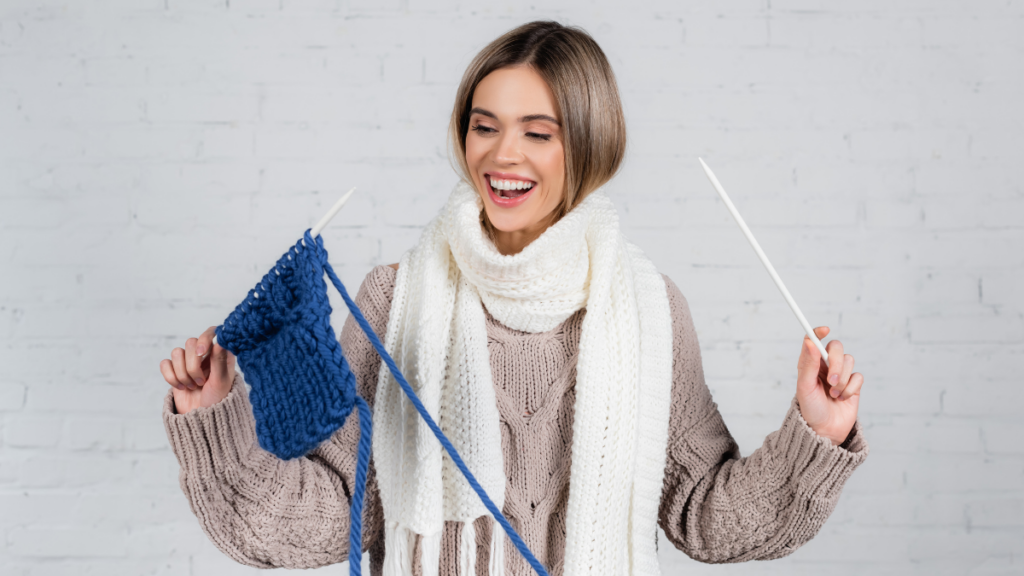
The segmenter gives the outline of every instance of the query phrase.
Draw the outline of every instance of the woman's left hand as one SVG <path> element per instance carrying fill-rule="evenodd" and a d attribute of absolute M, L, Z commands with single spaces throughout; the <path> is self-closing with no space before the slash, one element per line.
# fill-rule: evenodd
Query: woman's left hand
<path fill-rule="evenodd" d="M 802 416 L 809 426 L 819 435 L 830 439 L 834 446 L 845 441 L 856 421 L 863 378 L 862 374 L 853 372 L 854 358 L 844 352 L 843 345 L 837 340 L 830 341 L 826 346 L 829 362 L 829 366 L 824 362 L 818 349 L 806 335 L 798 362 L 798 375 L 796 396 Z M 814 329 L 815 334 L 822 340 L 830 331 L 828 327 L 823 326 Z"/>

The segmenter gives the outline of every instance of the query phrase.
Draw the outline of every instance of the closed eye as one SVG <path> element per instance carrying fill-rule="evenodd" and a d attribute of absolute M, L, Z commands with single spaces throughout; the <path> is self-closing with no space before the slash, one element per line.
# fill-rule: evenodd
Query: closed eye
<path fill-rule="evenodd" d="M 539 140 L 544 141 L 549 141 L 553 135 L 547 134 L 543 134 L 530 132 L 526 132 L 526 136 L 530 138 Z"/>
<path fill-rule="evenodd" d="M 496 132 L 496 130 L 486 126 L 478 125 L 471 127 L 471 131 L 472 130 L 482 134 L 488 134 Z"/>

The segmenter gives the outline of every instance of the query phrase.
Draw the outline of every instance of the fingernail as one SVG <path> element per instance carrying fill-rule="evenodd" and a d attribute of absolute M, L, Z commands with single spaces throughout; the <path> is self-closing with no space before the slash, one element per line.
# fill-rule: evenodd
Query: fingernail
<path fill-rule="evenodd" d="M 206 351 L 206 349 L 205 345 L 201 345 L 197 346 L 195 351 L 197 356 L 202 356 Z"/>
<path fill-rule="evenodd" d="M 838 382 L 838 374 L 833 374 L 829 376 L 828 380 L 831 385 L 836 385 Z"/>
<path fill-rule="evenodd" d="M 201 387 L 204 383 L 204 379 L 201 377 L 197 378 L 194 379 L 194 380 L 197 386 Z"/>
<path fill-rule="evenodd" d="M 832 398 L 836 398 L 840 395 L 840 391 L 836 388 L 832 388 L 830 391 L 830 394 Z"/>

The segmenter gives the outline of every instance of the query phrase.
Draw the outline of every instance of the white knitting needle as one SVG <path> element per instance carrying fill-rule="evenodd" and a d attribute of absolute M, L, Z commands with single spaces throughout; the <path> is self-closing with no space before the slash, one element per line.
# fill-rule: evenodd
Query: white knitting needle
<path fill-rule="evenodd" d="M 828 353 L 824 346 L 814 333 L 812 328 L 757 241 L 715 175 L 703 160 L 699 158 L 698 159 L 706 175 L 722 199 L 776 285 L 808 336 L 817 347 L 828 366 Z"/>
<path fill-rule="evenodd" d="M 321 232 L 337 214 L 349 199 L 356 189 L 354 186 L 353 188 L 340 198 L 331 208 L 311 230 L 311 237 L 316 238 Z"/>
<path fill-rule="evenodd" d="M 356 189 L 354 186 L 337 201 L 311 230 L 311 237 L 316 238 L 321 232 L 338 213 L 347 202 Z M 214 345 L 218 343 L 215 335 L 212 341 Z M 210 352 L 208 351 L 203 358 Z"/>

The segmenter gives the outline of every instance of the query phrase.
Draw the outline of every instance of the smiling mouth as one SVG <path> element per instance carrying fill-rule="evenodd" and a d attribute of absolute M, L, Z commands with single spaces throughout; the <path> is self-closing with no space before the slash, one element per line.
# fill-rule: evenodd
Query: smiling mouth
<path fill-rule="evenodd" d="M 499 179 L 484 175 L 495 195 L 501 198 L 508 199 L 513 199 L 518 198 L 528 193 L 535 187 L 536 183 L 531 181 L 508 179 Z"/>

